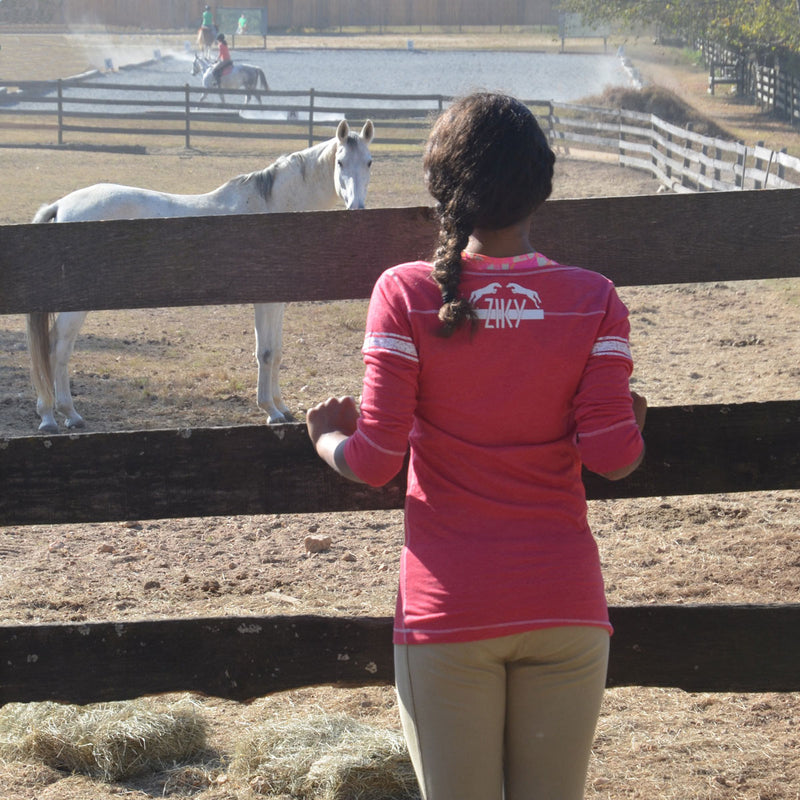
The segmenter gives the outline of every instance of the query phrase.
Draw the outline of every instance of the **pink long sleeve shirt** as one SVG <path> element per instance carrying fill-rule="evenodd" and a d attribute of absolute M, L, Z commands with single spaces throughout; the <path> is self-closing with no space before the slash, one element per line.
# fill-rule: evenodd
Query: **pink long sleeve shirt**
<path fill-rule="evenodd" d="M 609 280 L 597 273 L 558 264 L 537 253 L 505 260 L 465 254 L 460 290 L 477 310 L 479 326 L 473 335 L 465 327 L 447 339 L 437 335 L 441 294 L 425 261 L 389 268 L 376 283 L 370 303 L 363 353 L 366 367 L 358 428 L 346 444 L 345 459 L 355 474 L 370 485 L 381 485 L 398 473 L 410 445 L 410 460 L 394 639 L 398 643 L 475 641 L 549 626 L 586 625 L 610 628 L 597 547 L 588 525 L 581 465 L 601 474 L 626 466 L 636 459 L 644 446 L 633 413 L 628 379 L 632 370 L 627 311 Z"/>

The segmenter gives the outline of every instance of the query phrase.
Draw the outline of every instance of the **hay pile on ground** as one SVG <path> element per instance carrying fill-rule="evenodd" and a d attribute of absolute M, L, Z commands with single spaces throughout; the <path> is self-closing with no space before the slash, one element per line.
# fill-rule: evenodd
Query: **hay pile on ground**
<path fill-rule="evenodd" d="M 206 726 L 190 702 L 181 701 L 157 710 L 146 700 L 83 706 L 65 705 L 49 702 L 24 704 L 12 703 L 0 708 L 0 758 L 10 761 L 27 761 L 40 762 L 57 769 L 86 774 L 111 782 L 143 772 L 161 770 L 201 753 L 206 745 Z"/>
<path fill-rule="evenodd" d="M 732 139 L 729 133 L 713 121 L 690 106 L 674 93 L 659 86 L 646 86 L 640 89 L 635 89 L 617 86 L 606 88 L 601 95 L 587 98 L 581 102 L 586 104 L 606 108 L 621 109 L 652 114 L 669 123 L 682 127 L 689 125 L 697 133 L 707 136 L 725 139 Z"/>
<path fill-rule="evenodd" d="M 230 766 L 230 774 L 247 779 L 252 790 L 259 794 L 286 795 L 303 800 L 414 800 L 419 797 L 418 787 L 402 736 L 397 732 L 376 727 L 344 715 L 319 715 L 296 719 L 289 718 L 272 720 L 255 729 L 239 743 Z"/>

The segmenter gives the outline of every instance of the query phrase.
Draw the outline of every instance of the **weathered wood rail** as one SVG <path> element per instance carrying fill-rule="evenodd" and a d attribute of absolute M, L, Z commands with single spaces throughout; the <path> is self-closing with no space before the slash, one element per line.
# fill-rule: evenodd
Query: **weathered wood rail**
<path fill-rule="evenodd" d="M 384 267 L 429 253 L 436 233 L 429 208 L 360 211 L 0 227 L 0 313 L 334 299 L 365 298 Z M 403 479 L 377 491 L 345 482 L 319 463 L 301 424 L 17 437 L 0 440 L 0 526 L 195 516 L 401 508 Z M 242 700 L 293 687 L 323 683 L 363 685 L 392 681 L 390 620 L 383 618 L 249 617 L 55 625 L 0 626 L 0 703 L 52 699 L 83 703 L 185 689 Z M 769 192 L 742 192 L 558 201 L 547 204 L 536 221 L 535 240 L 541 250 L 562 261 L 592 266 L 622 286 L 800 277 L 800 189 Z M 800 605 L 774 606 L 671 606 L 616 607 L 609 685 L 675 686 L 694 691 L 797 691 L 800 687 Z M 586 474 L 587 496 L 606 498 L 800 488 L 800 399 L 791 401 L 652 409 L 648 419 L 646 464 L 626 481 L 614 483 Z M 224 277 L 192 255 L 237 240 Z M 87 266 L 103 262 L 102 272 Z"/>

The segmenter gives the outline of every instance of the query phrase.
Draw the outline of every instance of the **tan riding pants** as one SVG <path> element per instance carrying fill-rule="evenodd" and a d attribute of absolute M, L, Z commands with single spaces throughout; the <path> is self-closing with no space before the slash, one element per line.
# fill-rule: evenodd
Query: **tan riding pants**
<path fill-rule="evenodd" d="M 606 678 L 610 636 L 604 628 L 564 626 L 468 643 L 395 645 L 396 683 L 403 729 L 424 800 L 579 800 L 583 798 L 587 769 Z"/>

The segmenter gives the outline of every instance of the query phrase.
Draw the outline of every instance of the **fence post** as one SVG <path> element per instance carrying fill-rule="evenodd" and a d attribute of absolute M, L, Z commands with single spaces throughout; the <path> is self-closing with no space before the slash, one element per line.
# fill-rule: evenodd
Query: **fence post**
<path fill-rule="evenodd" d="M 313 134 L 314 126 L 314 108 L 315 92 L 314 88 L 311 88 L 309 94 L 309 110 L 308 133 L 308 145 L 309 147 L 313 146 L 314 138 Z"/>
<path fill-rule="evenodd" d="M 651 113 L 650 118 L 650 126 L 649 130 L 650 140 L 649 145 L 650 143 L 651 162 L 655 168 L 661 171 L 659 167 L 659 154 L 656 135 L 655 132 L 655 122 L 656 118 L 654 114 Z"/>
<path fill-rule="evenodd" d="M 771 164 L 772 159 L 771 156 L 767 166 L 767 174 L 765 177 L 763 185 L 761 181 L 756 175 L 754 178 L 754 189 L 759 190 L 766 187 L 766 183 L 768 179 L 768 174 Z M 764 164 L 763 160 L 757 156 L 754 161 L 754 167 L 756 171 L 762 171 Z M 761 140 L 756 143 L 756 147 L 764 147 L 765 141 Z"/>
<path fill-rule="evenodd" d="M 793 72 L 791 77 L 790 114 L 790 124 L 795 125 L 798 121 L 798 109 L 800 109 L 800 82 L 798 79 L 797 74 Z"/>
<path fill-rule="evenodd" d="M 737 160 L 734 169 L 734 186 L 744 190 L 747 148 L 742 140 L 737 143 L 742 147 L 737 153 Z M 740 171 L 738 174 L 736 167 L 740 167 Z"/>
<path fill-rule="evenodd" d="M 691 151 L 692 143 L 691 137 L 687 136 L 684 140 L 684 147 L 687 152 L 684 153 L 683 166 L 681 174 L 681 186 L 690 186 L 690 177 L 692 173 L 691 168 L 691 159 L 689 158 L 688 151 Z M 687 133 L 691 133 L 694 129 L 692 123 L 687 123 Z"/>
<path fill-rule="evenodd" d="M 57 93 L 58 103 L 57 107 L 58 127 L 57 141 L 59 145 L 63 145 L 63 96 L 62 79 L 58 79 L 57 84 Z"/>
<path fill-rule="evenodd" d="M 708 145 L 704 142 L 701 147 L 701 157 L 699 167 L 699 174 L 702 178 L 706 176 L 706 158 L 708 155 Z M 698 180 L 698 191 L 703 191 L 704 183 Z"/>
<path fill-rule="evenodd" d="M 779 178 L 784 179 L 785 177 L 785 166 L 782 162 L 778 161 L 777 170 L 777 174 Z M 778 151 L 782 154 L 787 154 L 787 148 L 785 147 Z"/>
<path fill-rule="evenodd" d="M 673 174 L 672 167 L 670 163 L 674 154 L 672 148 L 673 138 L 671 132 L 668 132 L 666 137 L 665 158 L 665 173 L 668 178 L 672 178 Z"/>
<path fill-rule="evenodd" d="M 185 148 L 190 149 L 190 88 L 188 82 L 185 86 Z"/>

